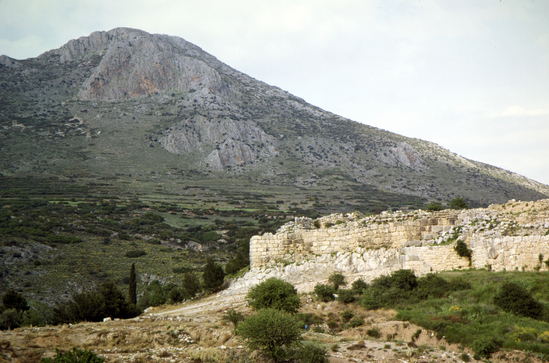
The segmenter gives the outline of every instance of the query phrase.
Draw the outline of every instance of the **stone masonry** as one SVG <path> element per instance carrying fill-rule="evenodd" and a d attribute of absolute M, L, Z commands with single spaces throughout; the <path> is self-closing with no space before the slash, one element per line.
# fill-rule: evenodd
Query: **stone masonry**
<path fill-rule="evenodd" d="M 488 208 L 459 211 L 447 210 L 436 212 L 416 211 L 407 213 L 398 212 L 366 217 L 356 213 L 344 215 L 336 214 L 315 220 L 300 218 L 281 227 L 277 233 L 251 237 L 250 246 L 251 270 L 257 270 L 276 267 L 294 271 L 319 268 L 373 277 L 399 269 L 410 269 L 419 274 L 470 267 L 468 259 L 458 256 L 454 249 L 457 240 L 463 240 L 472 252 L 471 267 L 498 270 L 548 270 L 545 260 L 549 258 L 549 199 L 533 202 L 517 202 L 513 200 L 503 205 L 493 205 Z"/>

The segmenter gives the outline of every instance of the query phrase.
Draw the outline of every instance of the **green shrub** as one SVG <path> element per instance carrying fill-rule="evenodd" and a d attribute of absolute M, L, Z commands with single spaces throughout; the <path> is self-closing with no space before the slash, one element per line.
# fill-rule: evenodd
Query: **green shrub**
<path fill-rule="evenodd" d="M 335 291 L 333 287 L 328 285 L 320 284 L 316 284 L 314 288 L 314 293 L 319 300 L 325 302 L 331 301 L 335 300 L 334 293 L 335 295 Z"/>
<path fill-rule="evenodd" d="M 369 288 L 369 285 L 362 279 L 357 279 L 359 280 L 355 280 L 351 285 L 351 289 L 355 295 L 360 295 Z"/>
<path fill-rule="evenodd" d="M 449 206 L 452 209 L 467 209 L 469 208 L 467 204 L 463 198 L 459 197 L 457 198 L 455 198 L 450 201 Z"/>
<path fill-rule="evenodd" d="M 147 254 L 145 251 L 141 250 L 132 250 L 127 252 L 126 251 L 125 257 L 132 258 L 137 258 L 143 256 Z"/>
<path fill-rule="evenodd" d="M 345 304 L 351 303 L 356 299 L 352 290 L 343 289 L 339 289 L 337 293 L 337 301 L 338 301 Z"/>
<path fill-rule="evenodd" d="M 512 283 L 505 283 L 500 288 L 499 292 L 494 298 L 494 304 L 506 311 L 518 315 L 535 319 L 540 319 L 544 312 L 544 308 L 542 304 L 536 301 L 528 291 L 519 285 Z"/>
<path fill-rule="evenodd" d="M 419 337 L 422 332 L 422 331 L 423 330 L 419 329 L 411 336 L 411 340 L 414 341 Z"/>
<path fill-rule="evenodd" d="M 3 311 L 0 315 L 0 330 L 9 330 L 14 329 L 20 326 L 22 318 L 22 313 L 12 308 L 11 309 L 7 309 Z"/>
<path fill-rule="evenodd" d="M 498 339 L 489 339 L 483 338 L 485 339 L 479 339 L 474 342 L 472 348 L 475 354 L 475 359 L 486 358 L 490 358 L 491 354 L 497 352 L 501 346 L 501 341 Z"/>
<path fill-rule="evenodd" d="M 417 279 L 415 275 L 412 271 L 407 269 L 406 269 L 396 271 L 391 274 L 391 286 L 400 290 L 406 291 L 410 291 L 417 287 Z"/>
<path fill-rule="evenodd" d="M 276 278 L 272 277 L 261 283 L 250 288 L 246 298 L 249 305 L 256 310 L 268 308 L 276 309 L 290 313 L 296 313 L 302 305 L 296 289 L 292 284 Z"/>
<path fill-rule="evenodd" d="M 178 274 L 183 274 L 189 271 L 189 268 L 184 266 L 180 266 L 182 267 L 178 267 L 172 268 L 173 273 Z"/>
<path fill-rule="evenodd" d="M 425 276 L 417 279 L 418 286 L 417 287 L 417 294 L 422 297 L 426 298 L 430 296 L 437 298 L 439 298 L 451 289 L 450 288 L 449 283 L 441 277 L 435 274 L 428 274 Z"/>
<path fill-rule="evenodd" d="M 458 240 L 454 248 L 457 254 L 461 257 L 465 257 L 469 259 L 469 265 L 471 265 L 471 262 L 472 252 L 462 240 Z"/>
<path fill-rule="evenodd" d="M 323 319 L 323 318 L 315 314 L 311 313 L 297 313 L 296 318 L 304 324 L 302 325 L 309 325 L 307 326 L 322 324 L 324 320 Z"/>
<path fill-rule="evenodd" d="M 225 274 L 222 267 L 214 262 L 212 258 L 208 258 L 204 267 L 203 274 L 203 285 L 206 290 L 215 290 L 221 287 L 224 281 Z"/>
<path fill-rule="evenodd" d="M 374 338 L 379 338 L 381 335 L 380 330 L 378 328 L 374 327 L 375 328 L 368 329 L 366 332 L 367 335 Z"/>
<path fill-rule="evenodd" d="M 302 363 L 328 363 L 327 350 L 314 344 L 305 344 L 300 348 L 298 349 L 294 357 L 298 359 Z"/>
<path fill-rule="evenodd" d="M 431 202 L 433 203 L 429 203 L 426 208 L 427 211 L 439 211 L 444 209 L 443 206 L 437 203 Z"/>
<path fill-rule="evenodd" d="M 362 294 L 361 305 L 368 309 L 377 309 L 383 307 L 390 308 L 395 307 L 401 304 L 407 304 L 420 298 L 418 294 L 415 290 L 418 285 L 417 279 L 413 272 L 409 270 L 399 270 L 394 272 L 389 276 L 384 275 L 377 278 L 373 281 L 369 289 Z"/>
<path fill-rule="evenodd" d="M 56 348 L 57 355 L 53 358 L 42 358 L 38 363 L 103 363 L 106 359 L 96 355 L 96 354 L 89 350 L 80 350 L 73 346 L 73 349 L 62 353 Z"/>
<path fill-rule="evenodd" d="M 182 283 L 182 288 L 185 289 L 190 296 L 191 298 L 201 291 L 200 283 L 195 273 L 191 272 L 188 272 L 184 274 L 184 275 Z"/>
<path fill-rule="evenodd" d="M 355 316 L 354 312 L 350 309 L 347 308 L 340 314 L 343 321 L 343 322 L 347 323 L 348 322 Z"/>
<path fill-rule="evenodd" d="M 356 328 L 356 327 L 364 325 L 364 320 L 362 317 L 358 316 L 354 316 L 349 322 L 349 326 Z"/>
<path fill-rule="evenodd" d="M 18 311 L 23 311 L 30 310 L 26 300 L 22 295 L 18 293 L 13 289 L 8 289 L 2 297 L 2 309 L 14 309 Z"/>
<path fill-rule="evenodd" d="M 250 350 L 260 349 L 265 354 L 278 362 L 291 356 L 290 350 L 299 344 L 302 332 L 301 325 L 292 315 L 276 309 L 269 308 L 259 310 L 257 314 L 245 319 L 238 326 L 235 333 L 243 339 L 247 339 L 246 344 Z"/>
<path fill-rule="evenodd" d="M 333 273 L 333 274 L 329 276 L 328 280 L 331 285 L 332 283 L 333 288 L 337 291 L 338 290 L 340 286 L 344 286 L 347 285 L 346 279 L 345 276 L 340 273 Z"/>
<path fill-rule="evenodd" d="M 190 296 L 185 289 L 177 287 L 175 287 L 171 289 L 171 290 L 168 294 L 169 300 L 173 303 L 178 303 L 188 299 Z"/>

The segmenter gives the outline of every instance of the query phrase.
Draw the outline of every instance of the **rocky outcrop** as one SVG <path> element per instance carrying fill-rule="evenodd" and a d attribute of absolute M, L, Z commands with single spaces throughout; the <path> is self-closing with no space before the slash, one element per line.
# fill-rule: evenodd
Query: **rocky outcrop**
<path fill-rule="evenodd" d="M 14 59 L 11 58 L 4 55 L 0 55 L 0 66 L 2 66 L 10 68 L 19 68 L 20 66 L 19 62 Z"/>
<path fill-rule="evenodd" d="M 205 158 L 204 162 L 209 169 L 219 171 L 229 166 L 240 165 L 254 161 L 262 157 L 271 157 L 278 154 L 277 148 L 278 144 L 276 139 L 264 131 L 253 121 L 237 120 L 227 117 L 219 117 L 209 118 L 199 115 L 192 118 L 179 122 L 165 131 L 158 141 L 166 151 L 181 155 L 204 149 L 213 149 Z"/>
<path fill-rule="evenodd" d="M 385 163 L 392 166 L 399 165 L 403 165 L 415 169 L 419 169 L 422 165 L 422 161 L 417 152 L 408 144 L 404 142 L 400 142 L 394 147 L 386 148 L 382 151 L 378 153 L 379 159 Z"/>

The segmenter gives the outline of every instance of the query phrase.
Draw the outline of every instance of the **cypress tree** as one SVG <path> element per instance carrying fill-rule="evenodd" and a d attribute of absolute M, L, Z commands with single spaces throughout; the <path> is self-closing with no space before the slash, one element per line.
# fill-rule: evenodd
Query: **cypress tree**
<path fill-rule="evenodd" d="M 132 263 L 130 272 L 129 283 L 129 300 L 130 304 L 136 304 L 137 300 L 136 289 L 136 282 L 135 267 L 134 263 Z"/>

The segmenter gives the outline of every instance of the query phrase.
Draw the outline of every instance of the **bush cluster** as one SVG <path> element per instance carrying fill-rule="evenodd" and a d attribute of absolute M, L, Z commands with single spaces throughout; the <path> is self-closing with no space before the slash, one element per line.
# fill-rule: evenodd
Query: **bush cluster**
<path fill-rule="evenodd" d="M 76 323 L 82 321 L 102 321 L 105 317 L 118 318 L 130 318 L 138 315 L 142 312 L 133 304 L 129 303 L 123 294 L 113 282 L 108 281 L 99 286 L 98 290 L 90 292 L 74 293 L 70 301 L 58 305 L 53 310 L 53 324 Z"/>
<path fill-rule="evenodd" d="M 297 314 L 301 304 L 297 291 L 293 285 L 280 279 L 270 278 L 265 281 L 251 288 L 248 293 L 246 299 L 249 305 L 257 312 L 239 323 L 235 323 L 237 335 L 246 341 L 247 347 L 252 350 L 259 349 L 264 354 L 276 362 L 291 359 L 297 359 L 303 363 L 311 362 L 318 362 L 323 363 L 327 362 L 326 351 L 322 348 L 312 345 L 301 345 L 301 338 L 304 326 L 323 319 L 312 314 Z M 239 316 L 232 313 L 227 315 L 227 319 L 239 320 Z"/>
<path fill-rule="evenodd" d="M 400 308 L 432 297 L 439 298 L 452 292 L 471 288 L 470 284 L 460 281 L 449 282 L 438 276 L 433 274 L 429 274 L 418 279 L 413 272 L 409 270 L 400 270 L 394 272 L 388 276 L 382 276 L 374 280 L 369 288 L 362 294 L 361 305 L 368 309 L 391 308 Z"/>

